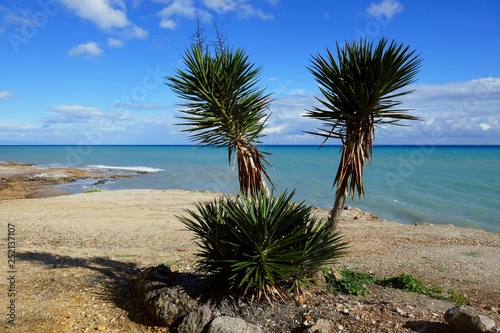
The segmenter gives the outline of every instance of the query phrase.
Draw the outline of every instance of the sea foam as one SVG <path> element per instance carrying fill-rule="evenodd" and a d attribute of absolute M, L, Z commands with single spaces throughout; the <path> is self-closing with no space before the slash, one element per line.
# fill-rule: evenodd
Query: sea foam
<path fill-rule="evenodd" d="M 97 165 L 88 165 L 87 167 L 91 169 L 102 169 L 106 170 L 127 171 L 133 172 L 148 173 L 153 173 L 165 171 L 165 169 L 158 168 L 154 168 L 142 166 L 119 166 Z"/>

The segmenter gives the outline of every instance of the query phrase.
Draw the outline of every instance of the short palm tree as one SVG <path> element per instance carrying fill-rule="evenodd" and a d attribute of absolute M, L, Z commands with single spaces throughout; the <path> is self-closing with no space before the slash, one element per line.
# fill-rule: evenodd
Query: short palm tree
<path fill-rule="evenodd" d="M 181 110 L 185 115 L 180 118 L 186 121 L 180 125 L 190 126 L 183 131 L 193 133 L 190 138 L 203 146 L 227 147 L 229 163 L 231 163 L 232 152 L 236 152 L 236 161 L 238 169 L 240 192 L 249 195 L 256 195 L 262 190 L 267 191 L 265 177 L 272 183 L 266 171 L 265 164 L 269 164 L 264 153 L 259 151 L 256 144 L 261 137 L 267 118 L 266 111 L 271 103 L 270 94 L 265 94 L 263 89 L 257 86 L 258 76 L 262 70 L 248 61 L 248 57 L 242 49 L 231 50 L 225 47 L 214 47 L 214 54 L 210 53 L 208 47 L 204 48 L 202 43 L 195 43 L 186 52 L 184 58 L 185 70 L 177 70 L 175 77 L 166 77 L 168 86 L 180 97 L 187 101 L 180 105 L 186 109 Z"/>
<path fill-rule="evenodd" d="M 311 285 L 311 273 L 319 270 L 321 266 L 334 264 L 345 252 L 348 246 L 340 232 L 332 233 L 328 224 L 312 214 L 312 207 L 305 206 L 303 202 L 296 204 L 292 199 L 294 191 L 289 194 L 285 192 L 277 196 L 261 193 L 257 196 L 223 197 L 219 200 L 196 205 L 197 210 L 187 210 L 188 216 L 179 216 L 180 221 L 186 225 L 188 229 L 194 232 L 196 241 L 200 248 L 198 255 L 200 259 L 199 268 L 229 289 L 239 289 L 243 295 L 250 294 L 258 300 L 263 299 L 270 301 L 287 298 L 289 291 L 301 291 Z"/>
<path fill-rule="evenodd" d="M 363 180 L 363 172 L 366 162 L 371 160 L 375 126 L 381 124 L 397 124 L 401 120 L 417 120 L 417 117 L 407 114 L 408 109 L 398 108 L 401 102 L 395 99 L 414 91 L 402 89 L 415 81 L 415 77 L 420 68 L 421 60 L 415 52 L 393 41 L 389 45 L 387 39 L 381 39 L 375 47 L 365 39 L 351 44 L 347 43 L 343 49 L 337 43 L 337 60 L 327 48 L 327 56 L 317 55 L 312 58 L 312 65 L 309 69 L 318 83 L 324 99 L 316 98 L 321 106 L 308 110 L 305 116 L 323 121 L 323 127 L 312 133 L 324 137 L 323 145 L 330 138 L 342 140 L 342 154 L 334 182 L 337 187 L 334 204 L 329 219 L 332 230 L 336 229 L 347 193 L 353 198 L 356 190 L 360 198 L 364 193 Z"/>

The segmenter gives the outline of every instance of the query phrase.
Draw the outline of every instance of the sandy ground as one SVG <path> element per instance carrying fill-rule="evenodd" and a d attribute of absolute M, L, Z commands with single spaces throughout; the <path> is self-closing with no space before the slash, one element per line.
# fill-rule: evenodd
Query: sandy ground
<path fill-rule="evenodd" d="M 181 271 L 193 270 L 196 248 L 190 232 L 175 218 L 196 202 L 211 200 L 219 194 L 173 190 L 120 190 L 42 198 L 7 200 L 0 201 L 0 241 L 3 257 L 0 261 L 0 331 L 17 332 L 166 332 L 164 328 L 155 327 L 148 319 L 140 305 L 133 302 L 130 276 L 148 266 L 165 264 Z M 339 263 L 338 267 L 373 273 L 381 277 L 398 275 L 402 273 L 412 274 L 431 286 L 436 285 L 462 293 L 470 304 L 498 318 L 500 303 L 500 234 L 445 225 L 406 225 L 380 220 L 371 214 L 350 207 L 344 213 L 340 228 L 351 243 L 351 250 Z M 405 298 L 400 302 L 425 309 L 439 321 L 443 321 L 439 312 L 449 305 L 403 292 L 382 302 L 390 302 L 399 297 Z M 383 330 L 387 332 L 413 332 L 397 326 L 396 330 Z M 317 215 L 326 216 L 326 211 L 316 210 Z M 8 323 L 14 313 L 14 326 Z"/>

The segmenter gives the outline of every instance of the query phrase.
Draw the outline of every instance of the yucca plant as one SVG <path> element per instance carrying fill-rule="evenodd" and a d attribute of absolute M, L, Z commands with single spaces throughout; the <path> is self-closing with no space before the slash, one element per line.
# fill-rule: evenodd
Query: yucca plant
<path fill-rule="evenodd" d="M 232 153 L 236 152 L 236 162 L 238 170 L 240 191 L 246 195 L 256 195 L 262 190 L 267 190 L 266 178 L 272 183 L 266 171 L 265 164 L 269 164 L 265 157 L 266 153 L 259 151 L 256 145 L 261 137 L 267 118 L 266 112 L 271 102 L 270 94 L 266 94 L 257 84 L 261 69 L 250 62 L 244 50 L 240 49 L 233 50 L 225 46 L 218 32 L 219 42 L 210 53 L 210 47 L 205 47 L 200 37 L 200 29 L 198 29 L 198 41 L 185 51 L 184 60 L 185 70 L 178 69 L 175 76 L 167 76 L 167 85 L 180 97 L 187 101 L 179 105 L 185 108 L 180 111 L 185 114 L 179 117 L 185 121 L 180 124 L 188 127 L 182 131 L 191 133 L 191 139 L 202 146 L 224 147 L 228 149 L 228 159 L 231 164 Z"/>
<path fill-rule="evenodd" d="M 316 98 L 321 105 L 307 111 L 305 116 L 323 121 L 324 127 L 315 132 L 308 132 L 325 138 L 323 144 L 330 138 L 341 140 L 342 146 L 341 158 L 334 182 L 337 186 L 335 200 L 329 220 L 333 231 L 337 226 L 347 193 L 353 198 L 356 190 L 360 198 L 364 193 L 363 176 L 364 165 L 371 160 L 375 128 L 378 124 L 398 124 L 402 120 L 415 120 L 419 118 L 406 113 L 411 110 L 399 108 L 401 102 L 396 99 L 412 92 L 402 89 L 414 82 L 422 59 L 407 47 L 392 41 L 389 45 L 387 39 L 381 39 L 375 47 L 367 39 L 347 44 L 342 49 L 338 44 L 336 57 L 327 48 L 327 56 L 317 55 L 312 58 L 312 65 L 309 69 L 318 83 L 324 99 Z"/>
<path fill-rule="evenodd" d="M 220 200 L 196 205 L 196 210 L 187 210 L 188 216 L 178 217 L 194 233 L 197 243 L 200 247 L 199 258 L 199 269 L 210 274 L 218 280 L 226 282 L 232 289 L 241 291 L 243 295 L 251 295 L 252 299 L 273 301 L 286 298 L 287 292 L 307 286 L 311 275 L 325 265 L 333 264 L 335 260 L 344 254 L 347 244 L 340 233 L 332 233 L 327 224 L 311 214 L 311 207 L 306 207 L 304 203 L 296 204 L 292 202 L 294 191 L 289 194 L 285 192 L 275 197 L 262 192 L 255 196 L 238 196 L 234 197 L 224 196 Z"/>

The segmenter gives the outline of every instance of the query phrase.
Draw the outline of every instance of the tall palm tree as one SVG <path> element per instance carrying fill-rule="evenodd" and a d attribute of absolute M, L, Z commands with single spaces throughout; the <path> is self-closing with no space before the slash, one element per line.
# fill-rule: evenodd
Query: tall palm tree
<path fill-rule="evenodd" d="M 187 101 L 179 105 L 185 108 L 181 112 L 185 114 L 179 118 L 186 121 L 180 124 L 189 126 L 183 131 L 191 133 L 191 140 L 198 142 L 202 146 L 227 147 L 229 164 L 231 163 L 232 153 L 236 152 L 235 162 L 238 168 L 240 191 L 247 195 L 256 195 L 262 190 L 267 191 L 266 178 L 272 183 L 266 171 L 265 164 L 269 164 L 263 153 L 259 151 L 256 144 L 261 137 L 267 118 L 266 112 L 271 102 L 270 94 L 265 94 L 263 89 L 256 86 L 261 69 L 248 61 L 248 57 L 242 49 L 231 50 L 223 46 L 219 37 L 219 45 L 214 47 L 212 54 L 208 47 L 204 47 L 202 43 L 194 43 L 185 53 L 183 58 L 186 70 L 177 70 L 175 77 L 166 77 L 168 86 L 180 97 Z"/>
<path fill-rule="evenodd" d="M 365 39 L 346 44 L 342 49 L 337 43 L 337 60 L 327 48 L 327 56 L 317 55 L 312 57 L 312 66 L 308 68 L 318 83 L 324 99 L 316 98 L 321 105 L 308 110 L 305 116 L 323 121 L 323 127 L 309 133 L 324 137 L 323 145 L 330 138 L 341 140 L 342 145 L 340 162 L 333 185 L 337 185 L 334 204 L 328 221 L 333 231 L 337 227 L 346 197 L 347 191 L 353 199 L 356 190 L 360 198 L 364 194 L 363 173 L 366 162 L 371 160 L 375 126 L 381 124 L 393 124 L 400 125 L 399 120 L 417 120 L 417 117 L 407 114 L 408 109 L 399 108 L 401 102 L 395 99 L 414 91 L 402 89 L 414 82 L 421 64 L 421 58 L 407 47 L 392 41 L 389 45 L 387 39 L 381 39 L 375 47 Z"/>

